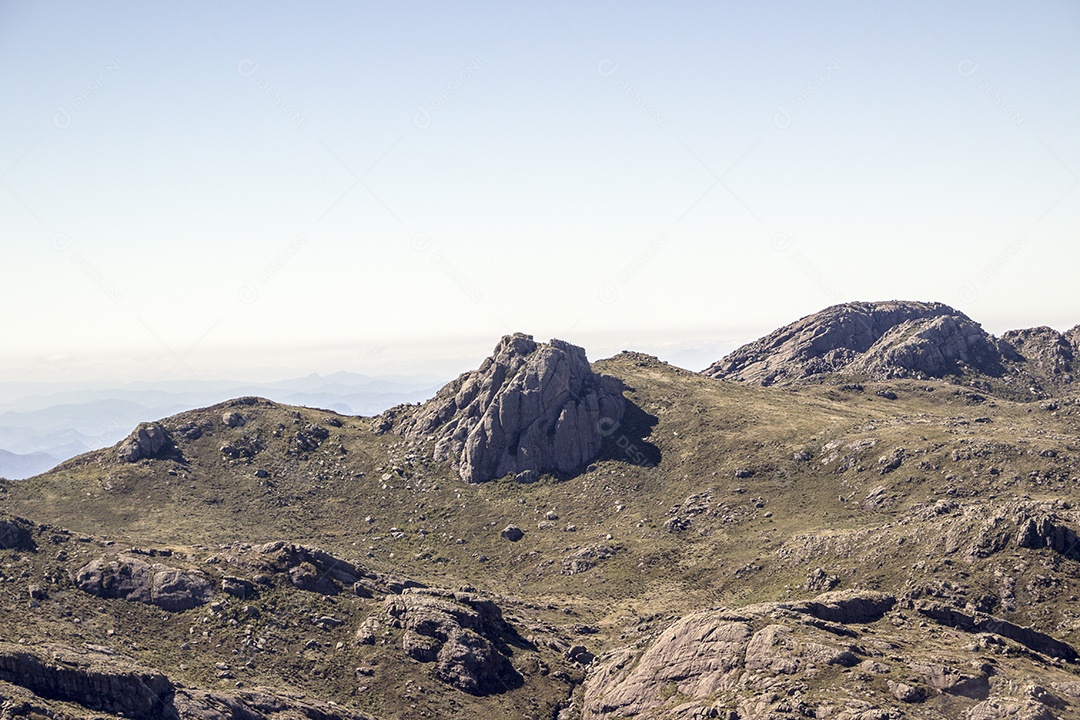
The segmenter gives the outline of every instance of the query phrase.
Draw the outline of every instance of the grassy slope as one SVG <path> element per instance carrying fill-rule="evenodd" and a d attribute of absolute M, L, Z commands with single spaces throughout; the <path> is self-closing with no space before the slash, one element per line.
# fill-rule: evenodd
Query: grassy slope
<path fill-rule="evenodd" d="M 158 544 L 208 554 L 220 543 L 285 539 L 316 544 L 375 569 L 450 587 L 467 583 L 517 600 L 516 611 L 530 622 L 595 625 L 600 633 L 586 639 L 592 647 L 608 647 L 654 633 L 663 620 L 696 608 L 814 595 L 804 587 L 808 570 L 820 566 L 841 578 L 841 585 L 895 589 L 959 575 L 941 551 L 937 520 L 917 520 L 919 508 L 942 498 L 1055 498 L 1075 495 L 1078 479 L 1076 406 L 1067 404 L 1056 411 L 979 396 L 947 383 L 906 381 L 886 384 L 900 397 L 892 402 L 873 393 L 880 385 L 867 383 L 862 391 L 823 384 L 792 389 L 762 388 L 712 380 L 630 353 L 596 363 L 596 370 L 622 378 L 638 412 L 610 436 L 603 458 L 579 476 L 522 485 L 507 481 L 468 486 L 450 468 L 424 460 L 424 449 L 369 432 L 367 420 L 265 402 L 192 411 L 164 421 L 169 429 L 194 421 L 208 424 L 199 440 L 177 442 L 184 459 L 117 464 L 113 449 L 92 453 L 36 479 L 4 486 L 0 509 L 124 544 Z M 352 669 L 358 658 L 303 650 L 306 635 L 298 630 L 283 639 L 289 651 L 265 667 L 267 685 L 315 683 L 329 697 L 392 717 L 407 710 L 409 696 L 435 714 L 460 701 L 463 717 L 489 712 L 494 702 L 507 711 L 525 711 L 539 685 L 484 702 L 436 688 L 425 670 L 376 645 L 374 652 L 395 667 L 399 685 L 356 699 Z M 177 650 L 193 620 L 122 604 L 100 621 L 123 624 L 135 645 L 155 647 L 147 661 L 164 669 L 191 666 L 180 676 L 212 684 L 215 680 Z M 1073 561 L 1068 561 L 1053 599 L 1036 612 L 1023 603 L 1016 617 L 1076 643 L 1080 629 L 1064 598 L 1080 593 Z M 331 431 L 319 449 L 302 457 L 292 452 L 294 433 L 312 422 Z M 372 600 L 304 598 L 302 602 L 337 604 L 333 611 L 361 621 Z M 20 626 L 27 637 L 52 632 L 72 641 L 101 635 L 83 628 L 69 638 L 46 618 Z M 228 461 L 219 448 L 247 439 L 265 446 L 252 459 Z M 992 592 L 994 564 L 963 569 L 971 588 Z M 613 549 L 615 555 L 576 575 L 568 572 L 573 560 L 596 549 Z M 73 591 L 65 599 L 76 614 L 92 615 L 90 600 Z M 902 466 L 884 473 L 878 459 L 903 447 Z M 498 532 L 511 522 L 527 531 L 518 544 L 502 540 Z M 226 428 L 220 416 L 231 409 L 249 418 L 241 428 Z M 673 516 L 691 520 L 689 528 L 673 533 L 663 526 Z M 634 464 L 655 450 L 662 457 L 656 468 Z M 296 618 L 325 609 L 305 607 L 277 611 Z M 558 515 L 553 528 L 537 528 L 550 509 Z M 1038 564 L 1026 552 L 1028 575 L 1040 573 Z M 404 685 L 406 679 L 430 689 L 419 694 Z"/>

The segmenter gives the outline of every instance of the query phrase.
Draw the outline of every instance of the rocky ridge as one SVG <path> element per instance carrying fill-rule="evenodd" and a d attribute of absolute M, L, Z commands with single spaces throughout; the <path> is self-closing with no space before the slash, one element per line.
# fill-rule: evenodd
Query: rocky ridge
<path fill-rule="evenodd" d="M 1000 378 L 1023 396 L 1047 397 L 1073 381 L 1080 325 L 1064 334 L 1047 327 L 1011 331 L 996 339 L 964 314 L 942 303 L 892 301 L 884 302 L 854 302 L 833 306 L 783 327 L 736 350 L 703 371 L 711 377 L 768 385 L 785 384 L 832 374 L 844 374 L 878 380 L 901 378 Z"/>

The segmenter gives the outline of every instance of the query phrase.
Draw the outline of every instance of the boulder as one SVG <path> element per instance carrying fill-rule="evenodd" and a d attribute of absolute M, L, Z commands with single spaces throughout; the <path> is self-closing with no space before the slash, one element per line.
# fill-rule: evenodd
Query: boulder
<path fill-rule="evenodd" d="M 212 598 L 213 592 L 211 582 L 200 573 L 187 572 L 157 563 L 151 564 L 139 558 L 123 554 L 113 558 L 100 558 L 92 561 L 76 571 L 74 581 L 77 587 L 84 592 L 102 598 L 118 599 L 155 605 L 171 612 L 181 612 L 204 604 Z"/>
<path fill-rule="evenodd" d="M 501 531 L 501 537 L 512 542 L 516 542 L 520 540 L 524 537 L 524 532 L 518 527 L 514 525 L 509 525 Z"/>
<path fill-rule="evenodd" d="M 494 602 L 470 592 L 429 589 L 409 589 L 399 596 L 387 597 L 382 613 L 389 625 L 403 629 L 402 648 L 410 657 L 420 662 L 437 662 L 435 676 L 441 681 L 474 695 L 485 695 L 503 692 L 520 686 L 523 680 L 500 648 L 502 637 L 514 633 L 503 621 L 501 611 Z M 357 632 L 357 642 L 362 644 L 373 642 L 378 620 L 369 617 Z"/>
<path fill-rule="evenodd" d="M 916 686 L 912 686 L 902 682 L 895 682 L 890 680 L 886 682 L 889 690 L 897 700 L 907 703 L 917 703 L 922 702 L 925 698 L 925 691 L 921 688 Z"/>
<path fill-rule="evenodd" d="M 583 349 L 556 339 L 547 344 L 536 343 L 531 336 L 520 334 L 504 337 L 478 370 L 465 374 L 443 388 L 433 399 L 418 407 L 398 406 L 372 422 L 375 432 L 393 431 L 412 439 L 433 438 L 433 458 L 455 464 L 462 479 L 476 484 L 511 474 L 531 482 L 544 472 L 570 473 L 582 468 L 598 455 L 604 438 L 603 427 L 620 421 L 625 408 L 619 381 L 593 373 Z"/>
<path fill-rule="evenodd" d="M 27 520 L 12 516 L 2 516 L 0 520 L 0 550 L 15 549 L 34 549 L 33 538 L 33 525 Z"/>
<path fill-rule="evenodd" d="M 151 459 L 163 456 L 171 450 L 172 444 L 166 431 L 161 425 L 155 422 L 140 423 L 125 440 L 120 443 L 117 457 L 122 462 L 133 463 L 143 459 Z"/>
<path fill-rule="evenodd" d="M 227 427 L 234 428 L 243 426 L 246 422 L 244 416 L 236 412 L 229 411 L 224 413 L 222 416 L 222 421 Z"/>

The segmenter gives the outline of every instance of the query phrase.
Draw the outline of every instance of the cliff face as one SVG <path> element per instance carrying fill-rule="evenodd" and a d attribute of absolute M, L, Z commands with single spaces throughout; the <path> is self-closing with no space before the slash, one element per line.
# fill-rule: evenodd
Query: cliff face
<path fill-rule="evenodd" d="M 603 439 L 601 421 L 616 424 L 625 410 L 619 382 L 594 374 L 582 348 L 557 339 L 548 344 L 538 344 L 530 336 L 518 334 L 504 337 L 478 370 L 465 374 L 442 389 L 435 398 L 417 408 L 395 408 L 375 421 L 376 431 L 392 430 L 409 438 L 434 440 L 434 459 L 454 463 L 462 479 L 475 484 L 512 474 L 522 481 L 532 481 L 545 472 L 569 473 L 581 468 L 598 455 Z"/>

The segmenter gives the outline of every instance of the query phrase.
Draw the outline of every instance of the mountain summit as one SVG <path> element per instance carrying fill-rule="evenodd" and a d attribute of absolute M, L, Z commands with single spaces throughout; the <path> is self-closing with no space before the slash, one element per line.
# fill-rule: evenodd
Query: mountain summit
<path fill-rule="evenodd" d="M 621 419 L 625 406 L 619 381 L 593 373 L 583 348 L 554 338 L 549 344 L 536 343 L 530 335 L 516 334 L 503 337 L 493 352 L 476 371 L 466 373 L 444 387 L 433 399 L 419 406 L 399 406 L 384 413 L 375 423 L 376 432 L 393 431 L 414 440 L 431 439 L 434 443 L 433 457 L 439 461 L 452 461 L 463 479 L 474 484 L 511 474 L 521 481 L 533 481 L 545 472 L 568 473 L 579 469 L 597 456 L 603 440 L 601 421 L 614 425 Z"/>
<path fill-rule="evenodd" d="M 1000 378 L 1006 389 L 1041 396 L 1073 380 L 1078 327 L 1066 334 L 1045 327 L 1007 332 L 998 340 L 965 314 L 942 303 L 903 301 L 855 302 L 836 305 L 796 321 L 738 349 L 704 371 L 708 376 L 763 385 L 785 384 L 822 375 L 839 373 L 879 380 L 899 378 L 975 378 L 981 383 Z"/>

